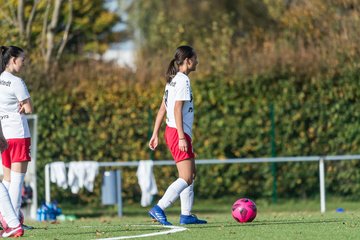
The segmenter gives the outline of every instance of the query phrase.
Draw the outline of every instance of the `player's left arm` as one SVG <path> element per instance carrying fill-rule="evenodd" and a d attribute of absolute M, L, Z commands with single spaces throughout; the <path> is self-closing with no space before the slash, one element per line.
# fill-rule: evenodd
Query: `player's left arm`
<path fill-rule="evenodd" d="M 19 107 L 19 113 L 26 114 L 32 114 L 33 112 L 33 107 L 32 103 L 31 98 L 27 98 L 29 99 L 26 99 L 22 101 L 20 101 L 19 105 L 20 109 Z"/>
<path fill-rule="evenodd" d="M 19 113 L 24 114 L 32 114 L 33 112 L 33 105 L 31 100 L 30 95 L 25 83 L 22 79 L 18 78 L 14 81 L 13 86 L 13 90 L 15 95 L 19 102 Z"/>
<path fill-rule="evenodd" d="M 183 120 L 182 111 L 184 103 L 184 101 L 177 101 L 176 100 L 174 109 L 175 121 L 179 139 L 179 147 L 180 151 L 187 152 L 188 146 L 185 136 L 185 135 L 183 127 Z"/>

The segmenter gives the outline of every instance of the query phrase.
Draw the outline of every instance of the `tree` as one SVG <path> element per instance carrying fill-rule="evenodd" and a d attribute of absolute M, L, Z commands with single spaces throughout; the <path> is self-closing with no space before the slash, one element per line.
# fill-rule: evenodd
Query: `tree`
<path fill-rule="evenodd" d="M 34 0 L 30 1 L 20 0 L 0 0 L 1 7 L 0 12 L 0 23 L 2 27 L 2 31 L 0 35 L 5 40 L 5 44 L 15 44 L 23 46 L 30 52 L 42 57 L 45 70 L 48 71 L 52 64 L 56 64 L 61 58 L 64 52 L 74 54 L 78 54 L 88 50 L 93 53 L 101 53 L 105 51 L 109 43 L 109 37 L 112 33 L 112 28 L 119 20 L 119 16 L 115 13 L 111 12 L 106 8 L 101 0 Z M 99 46 L 94 48 L 94 45 Z"/>
<path fill-rule="evenodd" d="M 238 43 L 239 39 L 244 38 L 250 35 L 259 28 L 265 31 L 269 31 L 276 24 L 269 14 L 266 6 L 262 1 L 248 0 L 200 1 L 188 0 L 168 0 L 156 1 L 139 0 L 133 1 L 133 5 L 130 9 L 130 19 L 134 29 L 139 32 L 137 41 L 140 47 L 140 51 L 138 61 L 141 71 L 146 71 L 150 68 L 158 75 L 165 69 L 156 69 L 167 64 L 171 55 L 175 47 L 184 44 L 188 44 L 193 45 L 198 52 L 201 60 L 201 56 L 206 57 L 206 64 L 202 65 L 202 73 L 206 73 L 215 72 L 222 75 L 230 72 L 225 68 L 233 62 L 231 51 Z M 144 59 L 152 59 L 144 63 Z M 161 64 L 157 63 L 161 60 Z"/>

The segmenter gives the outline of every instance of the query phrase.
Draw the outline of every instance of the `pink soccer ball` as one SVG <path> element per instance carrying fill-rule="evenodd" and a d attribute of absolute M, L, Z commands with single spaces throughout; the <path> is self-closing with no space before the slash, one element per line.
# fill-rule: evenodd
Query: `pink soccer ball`
<path fill-rule="evenodd" d="M 243 198 L 239 199 L 233 204 L 232 209 L 232 215 L 234 219 L 238 222 L 243 223 L 248 222 L 252 222 L 255 218 L 257 214 L 257 210 L 256 205 L 253 201 L 247 198 Z"/>

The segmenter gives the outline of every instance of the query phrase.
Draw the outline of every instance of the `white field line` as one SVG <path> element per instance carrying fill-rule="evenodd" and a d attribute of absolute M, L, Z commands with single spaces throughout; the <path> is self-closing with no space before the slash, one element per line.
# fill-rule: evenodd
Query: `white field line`
<path fill-rule="evenodd" d="M 124 239 L 141 238 L 150 237 L 154 236 L 170 234 L 183 231 L 188 230 L 187 228 L 178 226 L 172 226 L 154 225 L 132 225 L 135 226 L 146 226 L 157 227 L 161 227 L 170 229 L 170 230 L 159 232 L 144 234 L 128 236 L 116 237 L 107 238 L 97 239 L 98 240 L 119 240 Z"/>

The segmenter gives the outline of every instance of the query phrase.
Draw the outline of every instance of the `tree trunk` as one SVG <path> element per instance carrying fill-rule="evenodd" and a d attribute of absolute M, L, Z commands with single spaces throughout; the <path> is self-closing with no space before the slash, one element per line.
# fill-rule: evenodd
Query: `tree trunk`
<path fill-rule="evenodd" d="M 62 1 L 63 0 L 55 0 L 55 4 L 50 24 L 47 29 L 46 34 L 46 38 L 47 42 L 46 45 L 45 64 L 45 70 L 48 71 L 50 67 L 50 65 L 52 58 L 53 50 L 55 45 L 54 43 L 54 39 L 56 31 L 56 26 L 57 28 L 59 18 Z"/>
<path fill-rule="evenodd" d="M 50 0 L 47 0 L 47 4 L 44 15 L 43 20 L 43 24 L 41 36 L 41 52 L 44 60 L 46 56 L 46 50 L 45 46 L 46 40 L 46 34 L 48 26 L 48 22 L 47 20 L 49 15 L 51 4 Z"/>
<path fill-rule="evenodd" d="M 25 6 L 24 0 L 18 0 L 18 4 L 17 17 L 19 32 L 21 39 L 25 40 L 24 39 L 25 34 L 25 30 L 24 13 L 24 4 Z"/>
<path fill-rule="evenodd" d="M 31 29 L 33 21 L 35 17 L 37 4 L 39 3 L 39 0 L 34 0 L 34 1 L 29 18 L 26 25 L 26 34 L 25 39 L 26 37 L 26 42 L 27 48 L 29 48 L 31 43 Z"/>
<path fill-rule="evenodd" d="M 69 34 L 72 22 L 73 16 L 73 2 L 72 0 L 68 0 L 69 4 L 69 14 L 68 19 L 65 30 L 63 36 L 62 41 L 57 53 L 56 60 L 58 61 L 60 58 L 62 54 L 67 42 L 69 38 Z"/>

